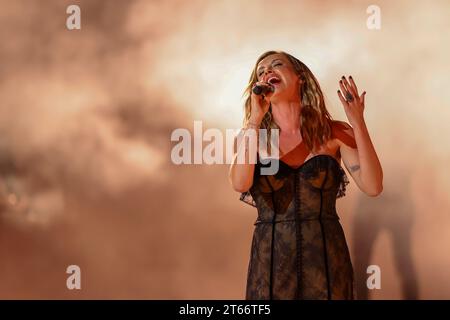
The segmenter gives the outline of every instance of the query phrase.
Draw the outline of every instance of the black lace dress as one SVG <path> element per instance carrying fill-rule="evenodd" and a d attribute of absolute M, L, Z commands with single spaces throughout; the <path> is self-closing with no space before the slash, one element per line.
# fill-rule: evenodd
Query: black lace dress
<path fill-rule="evenodd" d="M 240 200 L 256 207 L 258 215 L 254 230 L 247 276 L 246 299 L 250 300 L 271 299 L 354 299 L 353 270 L 346 241 L 335 206 L 337 198 L 344 195 L 348 179 L 344 171 L 335 158 L 329 155 L 317 155 L 304 162 L 300 167 L 294 168 L 279 159 L 279 171 L 273 175 L 260 175 L 260 168 L 271 164 L 261 163 L 258 157 L 255 167 L 253 184 L 249 191 L 241 194 Z"/>

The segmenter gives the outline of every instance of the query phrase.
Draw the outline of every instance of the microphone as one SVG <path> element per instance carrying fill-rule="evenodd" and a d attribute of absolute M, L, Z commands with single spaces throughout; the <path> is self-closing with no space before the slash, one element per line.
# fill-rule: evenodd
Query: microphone
<path fill-rule="evenodd" d="M 274 88 L 272 85 L 268 84 L 267 86 L 265 85 L 257 85 L 253 87 L 252 91 L 257 95 L 266 94 L 270 92 L 274 92 Z"/>

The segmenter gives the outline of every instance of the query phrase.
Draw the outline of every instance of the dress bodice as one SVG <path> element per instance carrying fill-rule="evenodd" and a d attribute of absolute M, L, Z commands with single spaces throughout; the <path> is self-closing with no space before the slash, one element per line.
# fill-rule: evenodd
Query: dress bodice
<path fill-rule="evenodd" d="M 294 168 L 279 159 L 279 169 L 274 175 L 262 175 L 259 170 L 265 166 L 269 166 L 271 163 L 261 163 L 258 158 L 255 165 L 253 185 L 247 192 L 241 193 L 240 199 L 246 203 L 256 207 L 258 210 L 258 219 L 257 224 L 261 221 L 271 220 L 276 212 L 276 221 L 288 219 L 294 219 L 294 214 L 293 209 L 296 200 L 302 219 L 311 219 L 318 218 L 318 214 L 322 213 L 323 217 L 335 217 L 335 205 L 336 199 L 345 195 L 346 186 L 349 182 L 345 172 L 335 158 L 329 155 L 317 155 L 305 161 L 300 167 Z"/>

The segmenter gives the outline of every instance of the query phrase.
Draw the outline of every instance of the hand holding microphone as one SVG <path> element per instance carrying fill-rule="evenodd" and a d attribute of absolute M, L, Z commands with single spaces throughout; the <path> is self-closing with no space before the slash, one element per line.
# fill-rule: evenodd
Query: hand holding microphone
<path fill-rule="evenodd" d="M 274 86 L 266 82 L 256 82 L 252 89 L 251 96 L 251 118 L 253 123 L 260 123 L 269 109 L 270 103 L 270 98 L 274 91 Z"/>
<path fill-rule="evenodd" d="M 257 82 L 254 86 L 252 90 L 256 95 L 266 95 L 271 92 L 274 92 L 274 86 L 268 83 L 262 82 Z"/>

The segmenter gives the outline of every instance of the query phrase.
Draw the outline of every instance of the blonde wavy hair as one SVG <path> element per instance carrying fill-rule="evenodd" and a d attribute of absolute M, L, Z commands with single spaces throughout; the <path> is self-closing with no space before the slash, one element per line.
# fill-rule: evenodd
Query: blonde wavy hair
<path fill-rule="evenodd" d="M 244 127 L 248 123 L 251 113 L 251 90 L 253 86 L 257 81 L 257 67 L 260 61 L 272 54 L 283 54 L 291 63 L 297 75 L 301 75 L 302 84 L 299 88 L 299 95 L 301 98 L 300 126 L 302 138 L 310 151 L 314 151 L 318 147 L 323 144 L 331 138 L 331 124 L 332 118 L 326 108 L 322 92 L 319 83 L 313 74 L 307 66 L 295 57 L 283 51 L 267 51 L 258 58 L 250 77 L 249 82 L 243 94 L 246 99 L 244 107 L 245 114 L 243 122 Z M 262 120 L 261 129 L 267 129 L 268 133 L 267 147 L 270 152 L 270 144 L 271 128 L 281 129 L 275 122 L 272 115 L 272 105 L 270 104 L 269 109 Z"/>

